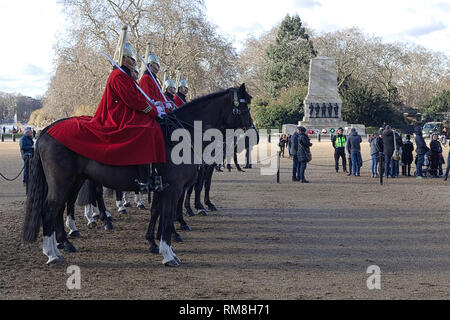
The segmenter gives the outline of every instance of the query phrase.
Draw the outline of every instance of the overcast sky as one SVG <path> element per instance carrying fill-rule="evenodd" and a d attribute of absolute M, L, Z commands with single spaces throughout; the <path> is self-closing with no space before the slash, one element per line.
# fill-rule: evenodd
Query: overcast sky
<path fill-rule="evenodd" d="M 432 50 L 444 52 L 450 56 L 450 0 L 273 0 L 269 1 L 255 0 L 206 0 L 207 14 L 211 22 L 218 26 L 220 32 L 233 42 L 238 50 L 242 48 L 242 43 L 250 35 L 257 36 L 270 29 L 278 23 L 288 14 L 292 15 L 297 13 L 305 23 L 317 33 L 334 31 L 353 26 L 357 26 L 366 33 L 380 37 L 387 42 L 399 41 L 416 43 Z M 53 45 L 57 33 L 61 31 L 64 21 L 56 0 L 0 0 L 0 25 L 3 43 L 0 52 L 0 60 L 2 64 L 0 71 L 0 92 L 15 92 L 33 96 L 44 94 L 48 87 L 49 80 L 54 71 L 53 62 Z"/>

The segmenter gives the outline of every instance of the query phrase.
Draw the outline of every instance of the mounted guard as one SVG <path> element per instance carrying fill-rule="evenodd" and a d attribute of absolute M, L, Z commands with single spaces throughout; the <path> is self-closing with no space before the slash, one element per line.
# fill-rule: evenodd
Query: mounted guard
<path fill-rule="evenodd" d="M 164 138 L 159 124 L 155 119 L 165 114 L 164 108 L 149 100 L 139 91 L 133 75 L 135 70 L 137 57 L 133 47 L 129 43 L 125 43 L 119 60 L 121 67 L 116 66 L 108 78 L 105 90 L 94 117 L 84 116 L 71 118 L 60 122 L 51 127 L 48 132 L 51 136 L 71 150 L 85 157 L 107 165 L 120 166 L 139 166 L 139 180 L 135 180 L 140 191 L 162 191 L 165 186 L 161 183 L 155 185 L 155 180 L 161 181 L 160 178 L 150 175 L 149 164 L 160 163 L 165 163 L 166 159 Z"/>
<path fill-rule="evenodd" d="M 174 96 L 174 101 L 177 106 L 177 107 L 181 107 L 183 105 L 187 102 L 186 96 L 188 92 L 189 89 L 187 81 L 184 79 L 180 79 L 177 92 Z"/>

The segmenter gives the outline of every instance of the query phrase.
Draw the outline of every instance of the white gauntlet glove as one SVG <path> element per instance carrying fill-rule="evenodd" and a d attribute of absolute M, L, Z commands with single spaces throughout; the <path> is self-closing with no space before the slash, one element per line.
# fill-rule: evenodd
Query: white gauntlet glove
<path fill-rule="evenodd" d="M 161 118 L 163 117 L 161 116 L 166 114 L 164 107 L 160 106 L 161 105 L 156 105 L 156 106 L 158 113 L 158 117 Z"/>

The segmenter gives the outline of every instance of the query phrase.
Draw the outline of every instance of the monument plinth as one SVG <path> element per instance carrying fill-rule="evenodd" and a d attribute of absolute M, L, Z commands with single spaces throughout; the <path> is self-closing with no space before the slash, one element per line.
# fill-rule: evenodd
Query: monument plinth
<path fill-rule="evenodd" d="M 310 64 L 308 93 L 304 101 L 304 106 L 305 114 L 303 120 L 298 123 L 310 130 L 310 129 L 322 131 L 324 128 L 329 132 L 340 127 L 344 128 L 355 127 L 360 134 L 365 134 L 365 127 L 361 125 L 349 126 L 342 118 L 342 100 L 338 93 L 336 64 L 334 59 L 326 57 L 319 57 L 311 59 Z"/>

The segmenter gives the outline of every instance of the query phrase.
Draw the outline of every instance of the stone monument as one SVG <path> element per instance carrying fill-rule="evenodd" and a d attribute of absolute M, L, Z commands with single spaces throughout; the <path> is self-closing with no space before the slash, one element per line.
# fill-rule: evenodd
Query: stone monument
<path fill-rule="evenodd" d="M 356 128 L 359 134 L 365 135 L 365 125 L 348 125 L 342 118 L 342 100 L 338 94 L 337 81 L 337 73 L 335 60 L 327 57 L 318 57 L 311 59 L 310 64 L 309 80 L 308 93 L 304 101 L 304 119 L 298 123 L 308 129 L 317 130 L 321 132 L 324 128 L 328 133 L 335 131 L 340 127 L 345 128 L 348 133 L 352 127 Z"/>

